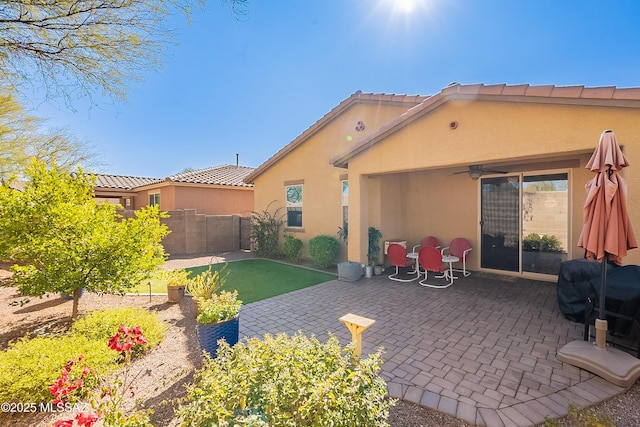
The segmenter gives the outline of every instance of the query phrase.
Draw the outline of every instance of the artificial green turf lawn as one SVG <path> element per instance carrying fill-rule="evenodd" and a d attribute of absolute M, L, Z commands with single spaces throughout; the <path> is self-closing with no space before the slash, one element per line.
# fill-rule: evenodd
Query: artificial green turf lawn
<path fill-rule="evenodd" d="M 222 289 L 230 291 L 237 290 L 239 299 L 245 304 L 261 300 L 335 279 L 335 275 L 328 273 L 320 272 L 263 259 L 251 259 L 211 265 L 214 270 L 221 270 L 225 265 L 226 282 Z M 162 280 L 152 279 L 152 293 L 166 293 L 166 284 Z M 186 268 L 193 275 L 205 271 L 209 266 Z M 145 294 L 150 291 L 146 282 L 136 288 L 134 292 Z"/>

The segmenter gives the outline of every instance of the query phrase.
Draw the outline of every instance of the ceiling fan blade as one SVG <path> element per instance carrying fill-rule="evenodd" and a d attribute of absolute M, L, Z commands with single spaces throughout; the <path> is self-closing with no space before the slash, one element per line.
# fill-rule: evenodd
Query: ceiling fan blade
<path fill-rule="evenodd" d="M 475 164 L 473 165 L 469 165 L 467 170 L 456 172 L 455 171 L 452 175 L 464 174 L 468 174 L 474 176 L 480 176 L 488 174 L 505 174 L 509 172 L 505 171 L 488 169 L 484 169 L 480 164 Z"/>

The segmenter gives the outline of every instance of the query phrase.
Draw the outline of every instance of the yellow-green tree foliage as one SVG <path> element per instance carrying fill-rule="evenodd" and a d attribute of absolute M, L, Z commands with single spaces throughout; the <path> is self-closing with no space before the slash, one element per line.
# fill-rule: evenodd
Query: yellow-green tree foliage
<path fill-rule="evenodd" d="M 177 10 L 181 10 L 188 14 L 193 3 L 205 3 L 203 0 L 15 0 L 2 2 L 0 9 L 0 74 L 11 78 L 14 83 L 23 83 L 34 78 L 44 83 L 48 92 L 59 93 L 67 96 L 91 94 L 97 88 L 116 98 L 124 98 L 128 81 L 140 78 L 142 70 L 156 65 L 164 44 L 171 39 L 171 33 L 162 24 L 167 15 Z M 246 0 L 229 0 L 234 9 Z"/>
<path fill-rule="evenodd" d="M 0 90 L 0 182 L 5 182 L 13 175 L 23 177 L 30 163 L 30 159 L 34 158 L 48 165 L 57 164 L 58 169 L 70 171 L 82 164 L 84 167 L 98 165 L 96 154 L 92 153 L 88 145 L 79 141 L 68 132 L 62 129 L 56 129 L 45 132 L 41 130 L 42 120 L 26 114 L 13 92 Z"/>
<path fill-rule="evenodd" d="M 151 274 L 166 259 L 161 240 L 169 231 L 160 220 L 162 216 L 156 207 L 149 207 L 136 211 L 135 218 L 124 219 L 119 215 L 115 206 L 109 203 L 96 203 L 93 197 L 94 177 L 83 173 L 81 169 L 71 175 L 54 167 L 48 168 L 42 163 L 35 161 L 29 169 L 29 180 L 21 191 L 14 190 L 7 185 L 0 186 L 0 257 L 21 261 L 12 267 L 14 283 L 23 295 L 41 296 L 49 292 L 73 294 L 74 300 L 72 318 L 76 316 L 81 289 L 95 292 L 120 294 L 149 278 Z"/>
<path fill-rule="evenodd" d="M 27 133 L 33 131 L 34 125 L 34 119 L 26 116 L 14 97 L 9 93 L 0 93 L 0 180 L 7 180 L 10 175 L 19 173 L 20 165 L 26 157 L 28 141 Z"/>

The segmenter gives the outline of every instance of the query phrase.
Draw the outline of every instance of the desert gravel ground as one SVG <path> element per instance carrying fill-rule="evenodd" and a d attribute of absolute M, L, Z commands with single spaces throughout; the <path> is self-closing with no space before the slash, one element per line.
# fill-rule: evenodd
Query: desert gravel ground
<path fill-rule="evenodd" d="M 181 425 L 173 412 L 185 394 L 185 386 L 192 381 L 194 370 L 200 366 L 201 356 L 195 332 L 195 318 L 190 298 L 185 298 L 178 304 L 169 304 L 165 296 L 102 296 L 86 293 L 80 304 L 80 314 L 93 310 L 108 307 L 134 306 L 156 311 L 161 319 L 168 323 L 170 327 L 164 340 L 159 346 L 132 364 L 132 372 L 140 377 L 136 380 L 137 392 L 145 407 L 153 409 L 152 421 L 154 425 L 171 427 Z M 28 334 L 48 334 L 68 328 L 72 303 L 55 296 L 41 299 L 32 298 L 30 303 L 22 307 L 8 305 L 23 298 L 11 287 L 0 287 L 0 303 L 3 321 L 0 327 L 0 350 L 6 349 L 9 342 Z M 400 400 L 391 411 L 388 424 L 395 427 L 425 427 L 429 426 L 450 427 L 461 427 L 469 424 L 444 414 Z M 640 426 L 640 387 L 636 383 L 629 391 L 589 409 L 592 413 L 606 417 L 620 427 Z M 50 426 L 55 420 L 61 418 L 60 414 L 37 413 L 26 416 L 12 416 L 2 413 L 0 417 L 0 426 Z M 166 265 L 171 268 L 207 264 L 212 257 L 197 259 L 171 261 Z M 568 427 L 585 425 L 567 418 L 553 421 L 555 426 Z M 0 264 L 0 280 L 9 276 Z M 218 259 L 234 259 L 233 255 Z M 251 255 L 241 254 L 236 256 L 244 257 Z"/>

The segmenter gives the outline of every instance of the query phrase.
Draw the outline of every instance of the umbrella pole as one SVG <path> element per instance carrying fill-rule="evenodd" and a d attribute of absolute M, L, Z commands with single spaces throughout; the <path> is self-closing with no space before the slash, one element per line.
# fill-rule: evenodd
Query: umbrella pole
<path fill-rule="evenodd" d="M 599 349 L 606 350 L 606 336 L 608 328 L 606 317 L 606 281 L 607 265 L 608 253 L 605 251 L 602 258 L 602 266 L 601 279 L 599 312 L 598 317 L 595 322 L 596 336 L 596 347 Z M 609 180 L 613 172 L 609 166 L 605 172 Z M 606 205 L 606 196 L 604 191 L 601 191 L 603 196 L 604 205 Z M 605 220 L 604 236 L 606 237 L 607 232 L 606 227 L 606 222 Z"/>
<path fill-rule="evenodd" d="M 598 349 L 606 349 L 606 335 L 608 327 L 605 310 L 606 309 L 605 296 L 606 283 L 607 255 L 605 252 L 602 262 L 601 282 L 600 291 L 600 298 L 598 318 L 595 320 L 596 338 L 596 345 Z"/>

